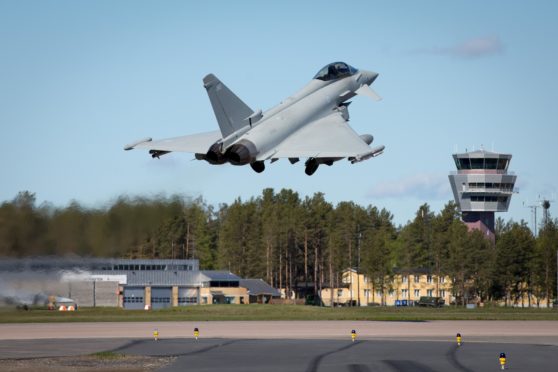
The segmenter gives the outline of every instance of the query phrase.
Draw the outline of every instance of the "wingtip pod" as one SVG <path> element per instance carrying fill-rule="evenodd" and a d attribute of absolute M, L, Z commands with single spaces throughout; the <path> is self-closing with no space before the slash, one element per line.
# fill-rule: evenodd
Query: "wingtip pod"
<path fill-rule="evenodd" d="M 152 140 L 151 136 L 146 138 L 142 139 L 134 142 L 125 146 L 124 149 L 126 151 L 131 150 L 141 143 L 149 142 L 153 141 Z"/>
<path fill-rule="evenodd" d="M 358 155 L 351 159 L 350 160 L 352 164 L 366 160 L 370 158 L 378 156 L 382 154 L 386 146 L 383 145 L 372 148 L 371 151 L 361 154 Z"/>

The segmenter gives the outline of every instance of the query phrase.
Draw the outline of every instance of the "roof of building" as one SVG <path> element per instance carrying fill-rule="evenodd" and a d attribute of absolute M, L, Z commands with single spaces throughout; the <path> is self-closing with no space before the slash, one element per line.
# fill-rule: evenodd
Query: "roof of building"
<path fill-rule="evenodd" d="M 281 295 L 279 290 L 271 286 L 267 283 L 261 279 L 240 279 L 240 286 L 246 288 L 247 288 L 249 295 L 266 295 L 277 296 L 277 297 Z"/>
<path fill-rule="evenodd" d="M 94 275 L 127 275 L 127 286 L 174 286 L 200 286 L 202 279 L 199 271 L 164 271 L 161 270 L 157 271 L 95 271 L 90 273 Z"/>
<path fill-rule="evenodd" d="M 209 280 L 216 281 L 239 281 L 241 278 L 236 275 L 232 273 L 227 271 L 207 270 L 203 270 L 199 272 L 208 279 L 205 281 Z"/>
<path fill-rule="evenodd" d="M 432 270 L 431 270 L 427 268 L 394 268 L 393 271 L 394 274 L 417 274 L 428 275 L 432 274 Z"/>
<path fill-rule="evenodd" d="M 499 153 L 483 150 L 477 150 L 475 151 L 453 154 L 454 157 L 459 158 L 502 158 L 511 159 L 512 155 L 510 154 Z"/>
<path fill-rule="evenodd" d="M 5 257 L 7 258 L 0 258 L 0 271 L 49 271 L 72 270 L 104 270 L 112 273 L 115 265 L 139 266 L 139 270 L 142 266 L 155 265 L 159 265 L 164 267 L 164 269 L 190 270 L 197 271 L 199 267 L 199 260 L 163 259 L 128 259 L 106 258 L 78 257 L 79 256 L 64 257 L 45 256 L 41 257 L 19 258 Z"/>

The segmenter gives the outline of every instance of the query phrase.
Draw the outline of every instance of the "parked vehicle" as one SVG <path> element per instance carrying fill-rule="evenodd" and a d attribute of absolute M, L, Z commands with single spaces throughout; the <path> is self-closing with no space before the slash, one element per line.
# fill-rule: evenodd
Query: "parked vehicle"
<path fill-rule="evenodd" d="M 445 304 L 445 300 L 443 298 L 439 297 L 421 296 L 418 302 L 418 306 L 427 307 L 441 307 Z"/>

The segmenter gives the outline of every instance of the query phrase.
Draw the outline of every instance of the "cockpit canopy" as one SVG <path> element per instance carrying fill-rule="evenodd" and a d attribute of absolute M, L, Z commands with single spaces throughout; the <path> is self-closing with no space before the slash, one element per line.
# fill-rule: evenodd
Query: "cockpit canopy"
<path fill-rule="evenodd" d="M 314 79 L 318 79 L 324 81 L 329 81 L 353 75 L 359 70 L 343 62 L 335 62 L 329 64 L 320 70 L 314 77 Z"/>

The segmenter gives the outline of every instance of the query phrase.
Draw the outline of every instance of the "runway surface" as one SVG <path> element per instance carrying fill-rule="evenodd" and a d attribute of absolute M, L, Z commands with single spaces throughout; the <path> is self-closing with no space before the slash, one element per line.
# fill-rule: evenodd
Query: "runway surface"
<path fill-rule="evenodd" d="M 309 372 L 346 371 L 351 372 L 386 371 L 500 371 L 498 360 L 500 351 L 508 355 L 507 369 L 518 371 L 556 371 L 558 363 L 558 322 L 527 322 L 459 321 L 455 322 L 199 322 L 130 323 L 26 324 L 0 325 L 0 359 L 84 355 L 102 351 L 112 351 L 126 355 L 173 356 L 175 361 L 161 371 L 298 371 Z M 463 335 L 464 344 L 458 348 L 455 342 L 456 331 Z M 154 328 L 158 328 L 161 339 L 155 342 L 150 335 Z M 192 336 L 194 326 L 198 326 L 202 337 L 196 341 Z M 357 341 L 353 343 L 350 338 L 350 329 L 356 329 L 358 333 Z M 20 333 L 16 340 L 13 332 Z"/>
<path fill-rule="evenodd" d="M 269 340 L 257 339 L 201 339 L 197 341 L 190 339 L 165 339 L 157 341 L 148 339 L 136 340 L 113 339 L 107 340 L 50 340 L 0 341 L 2 359 L 23 355 L 16 349 L 39 350 L 48 344 L 52 355 L 68 354 L 75 355 L 110 350 L 127 355 L 160 356 L 172 356 L 176 358 L 172 364 L 161 370 L 170 372 L 187 370 L 212 372 L 221 371 L 271 371 L 331 372 L 336 371 L 358 372 L 377 371 L 427 372 L 436 371 L 499 371 L 498 357 L 500 352 L 505 352 L 508 358 L 507 369 L 518 371 L 556 371 L 558 347 L 544 344 L 488 343 L 475 342 L 465 343 L 459 347 L 455 343 L 434 341 L 358 340 L 354 343 L 349 340 L 298 340 L 277 339 Z"/>

